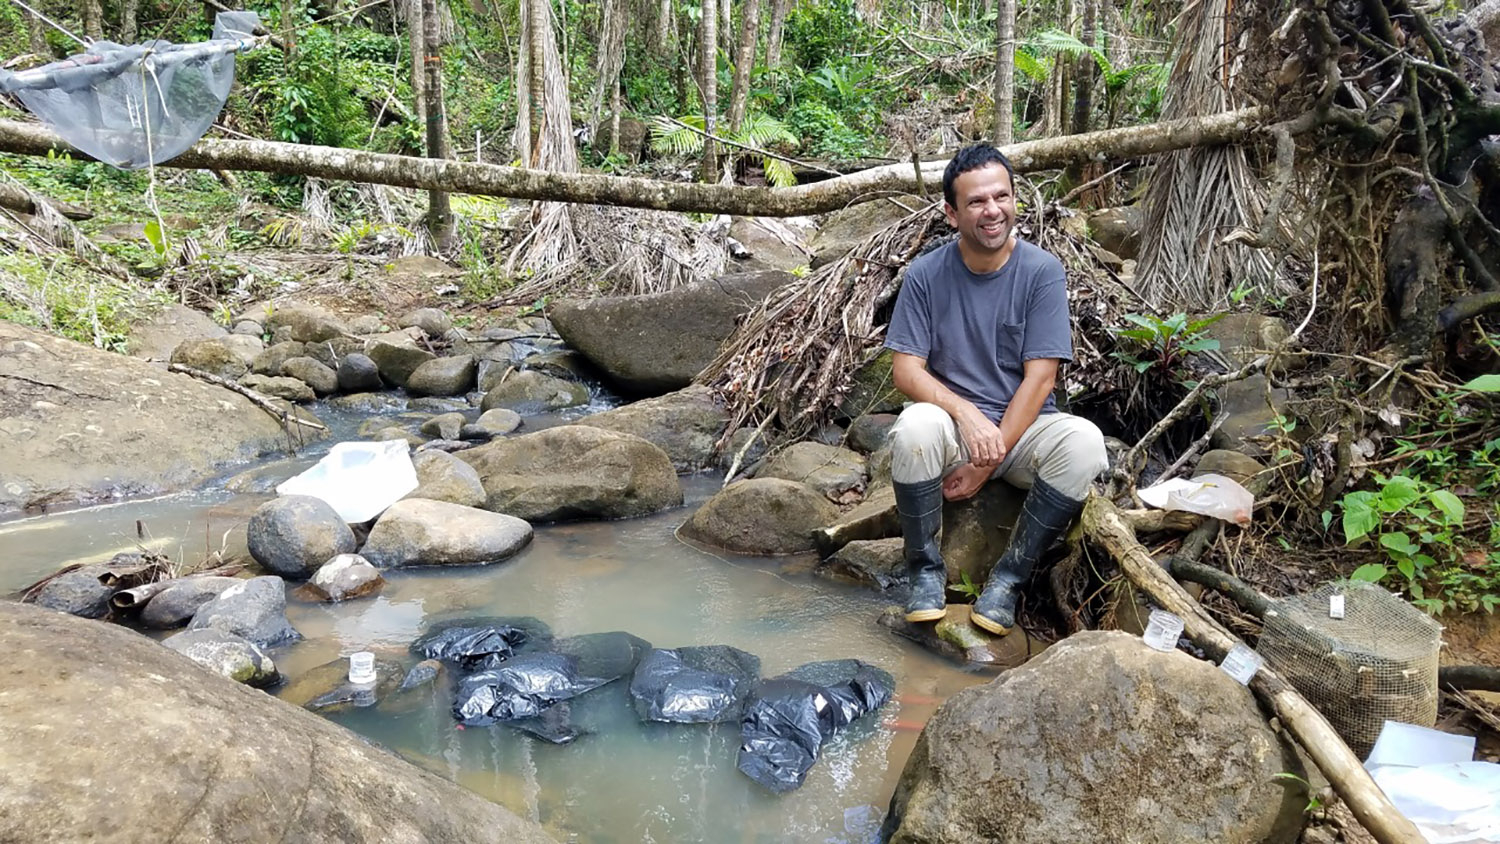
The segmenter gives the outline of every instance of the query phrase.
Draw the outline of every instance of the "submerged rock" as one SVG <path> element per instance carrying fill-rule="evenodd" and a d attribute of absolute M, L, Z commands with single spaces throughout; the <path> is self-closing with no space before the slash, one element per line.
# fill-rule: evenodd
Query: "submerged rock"
<path fill-rule="evenodd" d="M 682 504 L 682 489 L 670 460 L 660 448 L 638 437 L 580 425 L 568 425 L 520 436 L 501 439 L 458 453 L 458 458 L 476 468 L 486 491 L 486 509 L 536 522 L 594 518 L 635 518 Z"/>
<path fill-rule="evenodd" d="M 654 395 L 688 386 L 695 375 L 714 359 L 722 342 L 735 330 L 737 318 L 757 305 L 773 290 L 791 280 L 791 275 L 779 271 L 729 274 L 710 281 L 686 285 L 663 293 L 560 301 L 553 306 L 550 317 L 564 340 L 583 354 L 628 393 Z"/>
<path fill-rule="evenodd" d="M 240 636 L 263 648 L 301 639 L 301 635 L 290 623 L 285 614 L 285 584 L 280 577 L 264 576 L 242 581 L 231 586 L 199 608 L 189 625 L 192 630 L 214 629 Z"/>
<path fill-rule="evenodd" d="M 0 602 L 0 653 L 6 654 L 6 680 L 0 690 L 0 767 L 8 787 L 0 788 L 0 840 L 127 842 L 175 838 L 185 841 L 505 841 L 511 844 L 556 844 L 540 827 L 451 782 L 424 771 L 327 720 L 215 676 L 147 638 L 120 627 L 84 621 L 10 602 Z"/>
<path fill-rule="evenodd" d="M 1047 647 L 1021 629 L 1014 630 L 1005 637 L 994 637 L 971 623 L 969 604 L 947 604 L 945 617 L 934 623 L 928 622 L 915 623 L 906 621 L 903 606 L 888 606 L 877 620 L 878 624 L 932 652 L 966 668 L 978 670 L 1000 670 L 1020 666 Z"/>
<path fill-rule="evenodd" d="M 741 554 L 786 554 L 814 550 L 813 531 L 837 517 L 838 509 L 816 490 L 804 484 L 775 478 L 759 478 L 731 484 L 705 502 L 681 528 L 682 536 Z"/>
<path fill-rule="evenodd" d="M 1304 798 L 1299 787 L 1289 786 L 1277 775 L 1304 771 L 1292 746 L 1268 726 L 1253 694 L 1213 665 L 1180 652 L 1160 653 L 1127 634 L 1085 631 L 1052 646 L 1039 657 L 985 685 L 961 691 L 942 705 L 925 727 L 899 781 L 881 837 L 895 844 L 939 844 L 985 840 L 1016 842 L 1215 841 L 1229 844 L 1294 841 L 1300 827 Z"/>
<path fill-rule="evenodd" d="M 362 555 L 377 567 L 490 564 L 508 559 L 531 542 L 533 530 L 528 522 L 511 516 L 445 502 L 409 497 L 395 503 L 380 516 L 361 550 Z"/>
<path fill-rule="evenodd" d="M 656 445 L 666 453 L 679 471 L 692 471 L 704 468 L 712 462 L 715 444 L 727 423 L 727 413 L 708 387 L 695 385 L 660 397 L 642 400 L 582 418 L 577 424 L 630 434 L 640 437 Z"/>
<path fill-rule="evenodd" d="M 278 497 L 261 505 L 251 517 L 247 531 L 248 548 L 253 558 L 268 571 L 282 576 L 300 579 L 309 577 L 327 561 L 335 556 L 354 552 L 356 548 L 355 536 L 331 505 L 321 499 L 310 496 L 293 495 Z"/>
<path fill-rule="evenodd" d="M 218 630 L 202 629 L 183 631 L 162 641 L 164 646 L 185 656 L 214 673 L 236 682 L 252 686 L 266 686 L 275 684 L 280 678 L 274 662 L 253 643 L 239 636 Z"/>
<path fill-rule="evenodd" d="M 379 591 L 385 582 L 377 569 L 360 554 L 340 554 L 321 566 L 305 586 L 308 595 L 319 601 L 338 602 L 366 596 Z"/>
<path fill-rule="evenodd" d="M 215 576 L 181 578 L 178 582 L 152 597 L 141 611 L 140 620 L 145 627 L 163 629 L 177 627 L 187 624 L 202 606 L 242 580 L 238 578 Z"/>
<path fill-rule="evenodd" d="M 903 539 L 893 538 L 851 541 L 817 566 L 815 573 L 825 578 L 851 581 L 883 590 L 904 583 L 907 579 L 903 554 Z"/>
<path fill-rule="evenodd" d="M 372 685 L 353 685 L 348 681 L 349 663 L 348 658 L 339 658 L 304 672 L 277 691 L 277 697 L 291 704 L 328 715 L 375 704 L 398 689 L 404 672 L 398 662 L 377 658 L 374 665 L 376 679 Z"/>

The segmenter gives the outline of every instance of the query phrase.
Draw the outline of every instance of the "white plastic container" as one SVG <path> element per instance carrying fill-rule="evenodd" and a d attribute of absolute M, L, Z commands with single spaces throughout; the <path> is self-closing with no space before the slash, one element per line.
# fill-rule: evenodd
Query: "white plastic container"
<path fill-rule="evenodd" d="M 352 653 L 349 658 L 349 682 L 354 685 L 371 685 L 377 680 L 377 674 L 374 663 L 374 653 L 366 651 Z"/>
<path fill-rule="evenodd" d="M 418 487 L 419 483 L 409 455 L 409 444 L 402 439 L 377 442 L 356 441 L 337 443 L 317 464 L 276 487 L 278 495 L 308 495 L 325 500 L 346 523 L 359 524 L 373 519 L 395 502 Z"/>
<path fill-rule="evenodd" d="M 1220 668 L 1242 685 L 1247 685 L 1264 663 L 1262 657 L 1253 650 L 1241 643 L 1234 646 L 1228 653 L 1220 664 Z"/>
<path fill-rule="evenodd" d="M 1184 627 L 1182 619 L 1161 609 L 1153 609 L 1150 615 L 1148 624 L 1143 636 L 1145 643 L 1154 649 L 1163 652 L 1171 652 L 1175 649 Z"/>

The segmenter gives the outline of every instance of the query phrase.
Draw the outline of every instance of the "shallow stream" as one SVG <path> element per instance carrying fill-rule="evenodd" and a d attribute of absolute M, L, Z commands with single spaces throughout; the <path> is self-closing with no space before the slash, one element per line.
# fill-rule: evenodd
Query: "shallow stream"
<path fill-rule="evenodd" d="M 728 644 L 761 656 L 763 676 L 772 676 L 809 661 L 857 657 L 892 672 L 897 682 L 895 700 L 828 746 L 800 790 L 778 797 L 736 771 L 737 725 L 642 725 L 618 693 L 619 706 L 594 706 L 594 732 L 567 746 L 552 746 L 502 727 L 460 729 L 452 719 L 445 686 L 397 710 L 380 705 L 331 717 L 412 761 L 542 823 L 564 842 L 871 842 L 920 727 L 943 698 L 987 678 L 963 672 L 879 627 L 875 620 L 886 600 L 868 591 L 812 577 L 810 559 L 738 557 L 699 549 L 676 539 L 674 529 L 722 483 L 718 475 L 684 476 L 685 507 L 644 519 L 540 526 L 531 545 L 514 559 L 493 566 L 429 571 L 393 570 L 379 596 L 330 605 L 289 601 L 288 616 L 305 639 L 269 653 L 289 680 L 359 649 L 412 665 L 406 646 L 434 621 L 485 616 L 536 616 L 559 636 L 624 629 L 660 647 Z M 176 558 L 199 560 L 207 549 L 244 552 L 244 522 L 269 492 L 231 494 L 217 481 L 202 491 L 0 523 L 0 593 L 12 592 L 71 562 L 97 562 L 142 543 Z M 268 463 L 232 485 L 266 490 L 310 464 L 329 442 L 296 458 Z M 358 418 L 316 409 L 341 438 L 349 438 Z M 528 418 L 526 431 L 558 421 Z"/>

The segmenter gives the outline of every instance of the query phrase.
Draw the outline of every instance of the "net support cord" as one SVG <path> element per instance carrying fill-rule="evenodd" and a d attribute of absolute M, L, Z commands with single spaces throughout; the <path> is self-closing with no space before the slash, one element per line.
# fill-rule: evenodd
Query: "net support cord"
<path fill-rule="evenodd" d="M 1251 681 L 1250 688 L 1279 719 L 1284 727 L 1302 746 L 1357 819 L 1380 844 L 1421 844 L 1425 841 L 1412 822 L 1398 812 L 1375 783 L 1356 756 L 1323 715 L 1274 670 L 1263 666 Z M 1085 536 L 1107 550 L 1133 585 L 1147 595 L 1154 604 L 1184 619 L 1184 634 L 1213 658 L 1220 661 L 1240 640 L 1217 622 L 1152 558 L 1114 504 L 1094 494 L 1086 503 L 1082 519 Z"/>

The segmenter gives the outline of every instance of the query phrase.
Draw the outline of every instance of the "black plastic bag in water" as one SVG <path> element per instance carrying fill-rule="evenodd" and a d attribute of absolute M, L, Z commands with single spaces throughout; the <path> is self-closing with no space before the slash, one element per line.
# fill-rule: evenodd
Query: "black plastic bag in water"
<path fill-rule="evenodd" d="M 635 671 L 630 687 L 630 695 L 641 720 L 682 723 L 708 723 L 737 720 L 741 715 L 745 700 L 752 690 L 759 674 L 759 657 L 726 645 L 653 650 L 644 657 Z"/>
<path fill-rule="evenodd" d="M 758 696 L 751 701 L 741 722 L 742 743 L 738 758 L 738 768 L 756 782 L 779 794 L 799 787 L 820 753 L 822 744 L 837 731 L 887 703 L 895 685 L 888 672 L 854 659 L 807 664 L 763 683 Z"/>
<path fill-rule="evenodd" d="M 645 653 L 651 650 L 650 642 L 625 632 L 607 632 L 581 635 L 557 640 L 552 646 L 556 652 L 574 658 L 577 672 L 606 684 L 631 673 Z M 567 744 L 594 730 L 575 719 L 574 700 L 563 700 L 545 709 L 535 717 L 507 722 L 507 726 L 554 744 Z M 582 721 L 588 722 L 588 716 L 584 712 Z"/>
<path fill-rule="evenodd" d="M 576 658 L 561 653 L 532 653 L 514 656 L 499 667 L 472 674 L 460 682 L 453 712 L 456 718 L 465 725 L 476 726 L 534 718 L 556 703 L 572 698 L 605 684 L 609 680 L 580 676 Z"/>
<path fill-rule="evenodd" d="M 551 638 L 550 630 L 542 622 L 532 619 L 498 619 L 489 621 L 472 621 L 447 625 L 434 629 L 417 640 L 411 647 L 412 651 L 426 658 L 437 659 L 455 666 L 464 672 L 482 671 L 498 667 L 527 645 L 536 646 L 544 643 Z"/>

